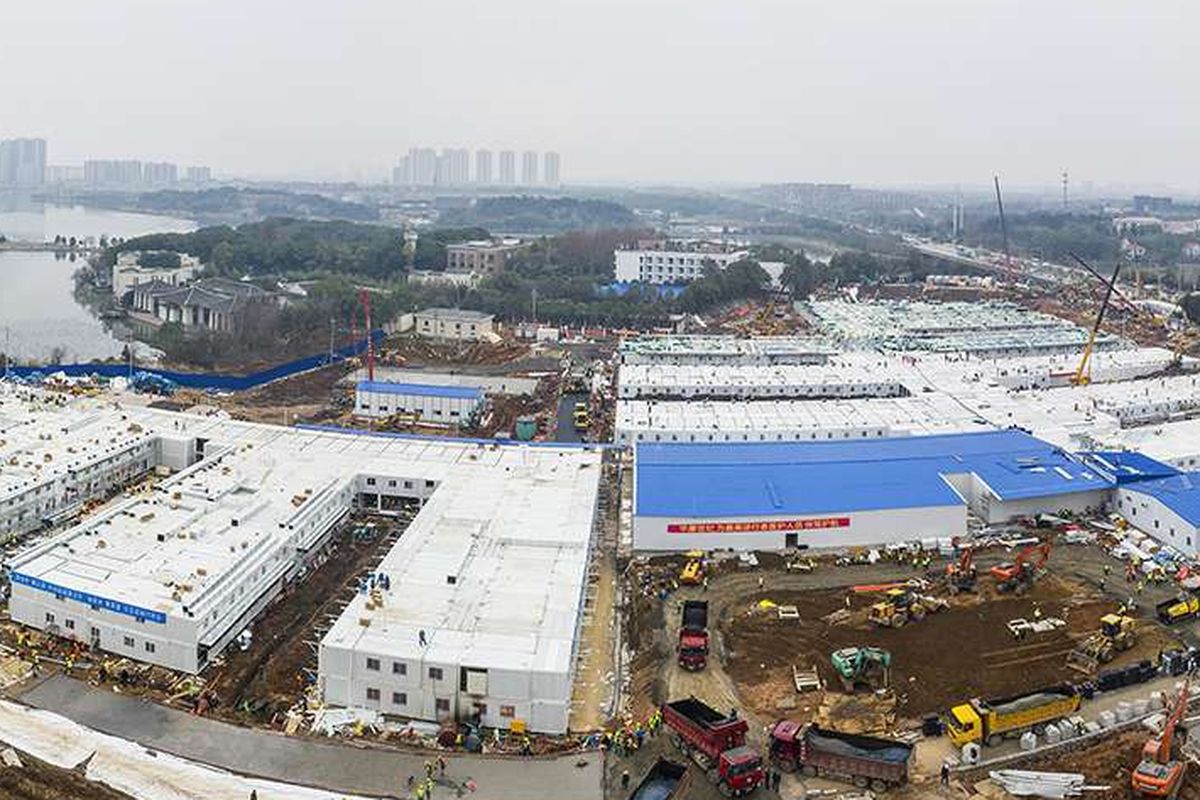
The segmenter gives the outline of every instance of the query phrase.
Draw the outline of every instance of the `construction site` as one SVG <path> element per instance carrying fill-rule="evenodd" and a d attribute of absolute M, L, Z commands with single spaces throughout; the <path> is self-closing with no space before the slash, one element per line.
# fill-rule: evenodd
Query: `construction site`
<path fill-rule="evenodd" d="M 1200 664 L 1200 365 L 1165 327 L 1155 336 L 1131 337 L 1096 313 L 1091 324 L 1010 299 L 973 302 L 826 299 L 735 313 L 713 327 L 739 335 L 592 334 L 528 343 L 506 332 L 487 341 L 452 342 L 392 334 L 361 354 L 244 392 L 177 390 L 168 397 L 121 383 L 51 376 L 40 382 L 0 384 L 0 533 L 6 537 L 4 611 L 0 615 L 1 710 L 30 731 L 8 738 L 1 775 L 13 797 L 155 796 L 105 762 L 52 754 L 60 737 L 160 750 L 179 760 L 145 767 L 160 782 L 180 781 L 197 763 L 221 770 L 222 791 L 261 796 L 418 797 L 395 778 L 433 759 L 450 759 L 443 787 L 484 797 L 539 796 L 528 787 L 538 773 L 560 775 L 561 797 L 710 798 L 749 794 L 862 800 L 868 796 L 1198 797 L 1184 729 L 1195 707 L 1189 675 Z M 196 734 L 152 734 L 173 725 L 248 739 L 235 752 Z M 247 769 L 250 741 L 281 748 L 265 775 Z M 331 772 L 329 763 L 379 759 Z"/>

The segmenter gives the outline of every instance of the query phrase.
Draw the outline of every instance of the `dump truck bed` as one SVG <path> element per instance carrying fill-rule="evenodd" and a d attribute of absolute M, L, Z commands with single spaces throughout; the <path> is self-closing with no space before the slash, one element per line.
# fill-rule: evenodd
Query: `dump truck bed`
<path fill-rule="evenodd" d="M 665 759 L 659 759 L 646 774 L 630 796 L 628 800 L 676 800 L 685 796 L 690 782 L 689 768 L 685 765 L 680 765 Z"/>
<path fill-rule="evenodd" d="M 850 734 L 823 729 L 815 725 L 810 725 L 805 728 L 797 759 L 799 764 L 815 766 L 822 772 L 831 772 L 855 778 L 865 778 L 884 781 L 891 784 L 901 784 L 907 781 L 909 763 L 915 750 L 912 745 L 896 740 L 864 735 Z"/>

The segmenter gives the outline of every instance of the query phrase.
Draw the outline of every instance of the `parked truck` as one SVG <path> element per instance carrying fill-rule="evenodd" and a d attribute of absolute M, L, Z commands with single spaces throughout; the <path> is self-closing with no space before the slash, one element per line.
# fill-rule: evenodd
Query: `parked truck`
<path fill-rule="evenodd" d="M 724 796 L 741 796 L 751 793 L 762 783 L 764 776 L 761 755 L 746 744 L 747 722 L 734 714 L 723 715 L 695 697 L 664 704 L 662 711 L 663 721 L 671 731 L 670 740 L 683 753 L 705 770 L 705 776 Z"/>
<path fill-rule="evenodd" d="M 1200 615 L 1200 599 L 1194 593 L 1184 591 L 1175 598 L 1160 602 L 1156 607 L 1156 615 L 1162 623 L 1169 625 L 1190 620 Z"/>
<path fill-rule="evenodd" d="M 1077 712 L 1081 702 L 1081 694 L 1077 688 L 1069 684 L 1062 684 L 1021 695 L 987 700 L 974 699 L 951 709 L 947 717 L 948 736 L 959 747 L 970 742 L 978 742 L 991 746 L 997 745 L 1005 738 L 1017 736 L 1030 728 L 1039 733 L 1045 724 Z"/>
<path fill-rule="evenodd" d="M 679 666 L 690 671 L 699 671 L 705 669 L 709 650 L 709 634 L 707 629 L 708 615 L 707 601 L 688 600 L 683 603 L 679 636 L 677 647 L 677 657 Z"/>
<path fill-rule="evenodd" d="M 805 725 L 791 720 L 780 720 L 770 730 L 770 754 L 773 763 L 784 771 L 800 770 L 804 775 L 811 777 L 821 776 L 848 781 L 861 788 L 870 788 L 878 793 L 907 783 L 909 766 L 915 751 L 913 745 L 887 738 L 844 733 L 823 729 L 814 724 Z"/>
<path fill-rule="evenodd" d="M 660 758 L 651 768 L 630 796 L 628 800 L 681 800 L 686 796 L 690 783 L 690 770 L 686 764 L 679 764 Z"/>

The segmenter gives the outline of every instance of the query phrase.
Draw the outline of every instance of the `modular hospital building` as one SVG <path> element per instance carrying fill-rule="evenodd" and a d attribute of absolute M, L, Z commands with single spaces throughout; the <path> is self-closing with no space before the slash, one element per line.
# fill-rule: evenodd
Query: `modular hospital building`
<path fill-rule="evenodd" d="M 965 535 L 968 509 L 987 523 L 1043 512 L 1103 508 L 1114 485 L 1111 478 L 1087 462 L 1018 430 L 971 433 L 874 439 L 730 444 L 638 443 L 635 447 L 633 546 L 640 551 L 684 551 L 697 548 L 770 549 L 793 547 L 833 548 Z"/>
<path fill-rule="evenodd" d="M 600 474 L 600 453 L 582 446 L 513 446 L 477 441 L 367 434 L 359 431 L 289 428 L 145 408 L 124 408 L 80 398 L 70 402 L 76 415 L 97 414 L 96 430 L 126 429 L 149 449 L 141 468 L 167 467 L 178 472 L 155 486 L 116 500 L 83 522 L 35 542 L 4 562 L 13 588 L 9 607 L 14 621 L 115 654 L 188 672 L 201 672 L 289 584 L 311 565 L 347 514 L 356 509 L 387 514 L 420 508 L 376 571 L 387 578 L 349 604 L 320 644 L 318 682 L 326 701 L 418 719 L 477 719 L 491 727 L 522 719 L 531 730 L 558 733 L 566 730 Z M 0 384 L 0 417 L 24 431 L 20 442 L 0 441 L 0 459 L 21 461 L 63 423 L 56 409 L 23 399 Z M 107 438 L 64 444 L 81 465 L 109 451 Z"/>

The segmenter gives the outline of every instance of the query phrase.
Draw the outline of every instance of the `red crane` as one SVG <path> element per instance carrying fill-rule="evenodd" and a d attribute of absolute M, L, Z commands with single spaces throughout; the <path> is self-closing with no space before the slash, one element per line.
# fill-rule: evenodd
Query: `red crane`
<path fill-rule="evenodd" d="M 368 373 L 368 380 L 374 381 L 374 356 L 369 294 L 366 289 L 360 290 L 360 298 L 364 311 L 364 316 L 367 342 L 366 346 L 366 350 Z"/>
<path fill-rule="evenodd" d="M 1013 562 L 1006 562 L 992 567 L 990 571 L 999 591 L 1018 591 L 1028 588 L 1035 580 L 1038 572 L 1045 564 L 1051 552 L 1051 541 L 1047 541 L 1032 545 L 1020 551 Z"/>
<path fill-rule="evenodd" d="M 1161 736 L 1149 739 L 1144 746 L 1141 760 L 1131 775 L 1131 786 L 1135 797 L 1166 798 L 1175 797 L 1181 787 L 1186 771 L 1186 763 L 1178 759 L 1178 753 L 1173 749 L 1176 729 L 1187 710 L 1191 683 L 1184 681 L 1170 715 L 1166 721 Z"/>

